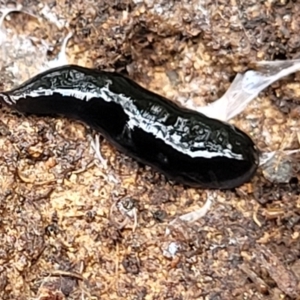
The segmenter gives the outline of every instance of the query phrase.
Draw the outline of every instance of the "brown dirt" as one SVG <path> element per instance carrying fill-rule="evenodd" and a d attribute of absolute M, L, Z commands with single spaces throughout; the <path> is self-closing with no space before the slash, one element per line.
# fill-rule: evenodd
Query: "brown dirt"
<path fill-rule="evenodd" d="M 90 137 L 95 134 L 82 124 L 64 119 L 24 117 L 2 108 L 0 126 L 0 299 L 173 299 L 300 299 L 300 190 L 296 164 L 294 177 L 289 184 L 270 184 L 259 172 L 252 182 L 232 191 L 213 193 L 214 204 L 205 216 L 195 223 L 180 223 L 173 227 L 169 236 L 164 235 L 168 224 L 178 216 L 202 207 L 207 198 L 207 191 L 189 188 L 167 181 L 163 176 L 117 152 L 105 140 L 101 141 L 101 151 L 108 163 L 108 170 L 98 166 L 90 149 Z M 200 105 L 214 101 L 224 93 L 237 72 L 245 71 L 254 60 L 289 59 L 299 57 L 300 45 L 300 1 L 227 1 L 171 0 L 33 1 L 21 1 L 27 11 L 40 15 L 43 3 L 47 3 L 55 14 L 68 21 L 74 34 L 68 46 L 70 62 L 124 73 L 147 88 L 172 99 L 191 98 Z M 276 83 L 263 92 L 233 123 L 250 134 L 262 151 L 299 147 L 299 110 L 300 78 L 298 73 Z M 33 27 L 25 14 L 12 14 L 5 24 L 18 32 L 32 31 L 53 45 L 52 57 L 58 52 L 61 41 L 68 29 L 60 29 L 45 21 Z M 180 247 L 174 258 L 168 258 L 164 253 L 172 242 Z M 136 212 L 137 224 L 129 212 Z M 113 176 L 120 180 L 114 183 Z"/>

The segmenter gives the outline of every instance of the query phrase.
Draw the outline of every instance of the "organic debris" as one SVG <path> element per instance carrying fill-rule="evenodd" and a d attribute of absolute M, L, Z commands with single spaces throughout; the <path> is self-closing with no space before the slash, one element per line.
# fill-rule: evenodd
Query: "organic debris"
<path fill-rule="evenodd" d="M 300 211 L 299 165 L 295 167 L 284 183 L 268 181 L 260 171 L 250 183 L 231 191 L 215 191 L 212 198 L 207 191 L 184 187 L 169 181 L 163 176 L 116 151 L 106 140 L 97 139 L 92 131 L 81 123 L 61 118 L 22 116 L 3 108 L 1 112 L 0 131 L 0 299 L 217 299 L 299 299 Z M 203 1 L 199 0 L 167 1 L 163 0 L 19 1 L 18 12 L 9 12 L 3 23 L 6 33 L 5 55 L 1 56 L 1 81 L 4 89 L 18 84 L 57 58 L 63 43 L 72 34 L 66 48 L 66 59 L 71 63 L 124 73 L 149 89 L 181 103 L 191 98 L 196 106 L 211 103 L 224 94 L 237 74 L 250 70 L 254 60 L 299 59 L 300 1 Z M 291 150 L 299 148 L 299 72 L 275 83 L 260 94 L 233 122 L 252 137 L 261 151 L 266 152 Z"/>

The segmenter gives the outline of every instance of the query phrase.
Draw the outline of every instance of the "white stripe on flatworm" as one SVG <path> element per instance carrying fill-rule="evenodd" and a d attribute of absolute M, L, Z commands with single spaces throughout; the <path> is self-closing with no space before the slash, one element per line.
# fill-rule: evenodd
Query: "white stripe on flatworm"
<path fill-rule="evenodd" d="M 136 127 L 141 129 L 146 132 L 152 134 L 157 138 L 162 140 L 167 144 L 178 151 L 187 155 L 193 158 L 200 157 L 206 158 L 225 157 L 239 160 L 243 160 L 243 156 L 240 154 L 233 153 L 229 146 L 226 150 L 219 144 L 218 149 L 213 149 L 213 152 L 206 149 L 209 147 L 202 142 L 195 143 L 191 146 L 195 148 L 207 148 L 203 150 L 190 151 L 190 144 L 186 142 L 181 142 L 182 134 L 184 130 L 184 120 L 177 120 L 178 122 L 182 121 L 182 127 L 179 133 L 173 130 L 175 126 L 166 126 L 154 120 L 148 119 L 146 114 L 141 114 L 134 102 L 131 98 L 126 96 L 123 94 L 116 94 L 110 91 L 108 82 L 107 85 L 101 88 L 96 86 L 88 91 L 84 91 L 69 89 L 58 88 L 53 90 L 40 88 L 40 90 L 30 91 L 25 94 L 15 95 L 11 95 L 10 97 L 13 102 L 25 97 L 39 97 L 43 95 L 50 96 L 56 93 L 58 93 L 63 96 L 72 97 L 81 100 L 89 101 L 94 98 L 101 98 L 107 102 L 114 102 L 121 105 L 128 116 L 129 117 L 128 128 L 132 129 Z M 172 129 L 172 134 L 169 133 Z M 216 145 L 212 146 L 215 148 Z"/>
<path fill-rule="evenodd" d="M 5 102 L 10 105 L 12 105 L 16 102 L 12 99 L 10 100 L 8 96 L 4 94 L 1 94 L 0 92 L 0 97 L 2 97 Z"/>

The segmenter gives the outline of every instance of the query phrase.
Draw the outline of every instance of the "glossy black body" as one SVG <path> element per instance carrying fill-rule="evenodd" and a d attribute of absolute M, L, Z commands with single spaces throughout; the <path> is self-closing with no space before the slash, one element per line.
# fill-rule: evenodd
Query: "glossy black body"
<path fill-rule="evenodd" d="M 131 80 L 119 74 L 100 71 L 72 65 L 67 65 L 44 72 L 26 82 L 17 88 L 10 91 L 1 93 L 1 102 L 20 112 L 38 115 L 46 115 L 63 116 L 83 121 L 107 138 L 117 149 L 145 164 L 150 165 L 170 178 L 180 183 L 191 186 L 204 188 L 225 189 L 233 188 L 250 180 L 258 167 L 258 152 L 253 142 L 249 136 L 232 125 L 213 119 L 194 111 L 183 108 L 165 98 L 143 88 Z"/>

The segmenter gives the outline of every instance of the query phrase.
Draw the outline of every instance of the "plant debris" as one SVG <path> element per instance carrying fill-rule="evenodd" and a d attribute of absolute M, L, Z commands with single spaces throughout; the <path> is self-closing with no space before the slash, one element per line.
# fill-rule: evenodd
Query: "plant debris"
<path fill-rule="evenodd" d="M 116 151 L 105 139 L 95 138 L 95 133 L 81 123 L 61 118 L 22 116 L 1 107 L 0 136 L 0 299 L 7 299 L 226 299 L 296 299 L 300 297 L 300 216 L 299 157 L 295 156 L 293 168 L 283 182 L 269 182 L 278 168 L 269 169 L 268 174 L 261 172 L 249 183 L 230 191 L 215 191 L 212 198 L 207 191 L 184 187 L 169 181 L 163 176 Z M 65 59 L 70 63 L 122 72 L 145 87 L 183 104 L 190 98 L 197 107 L 209 104 L 224 95 L 237 73 L 242 73 L 250 69 L 254 60 L 299 59 L 300 40 L 299 33 L 300 5 L 298 1 L 203 1 L 199 0 L 167 1 L 163 0 L 43 1 L 30 0 L 22 2 L 5 17 L 3 25 L 6 31 L 6 42 L 1 51 L 1 83 L 4 90 L 19 83 L 40 70 L 59 57 L 62 44 L 68 40 Z M 281 151 L 299 149 L 299 97 L 300 93 L 299 72 L 274 83 L 264 91 L 232 122 L 251 136 L 262 152 Z M 3 8 L 14 9 L 13 4 L 6 5 L 1 1 Z"/>

